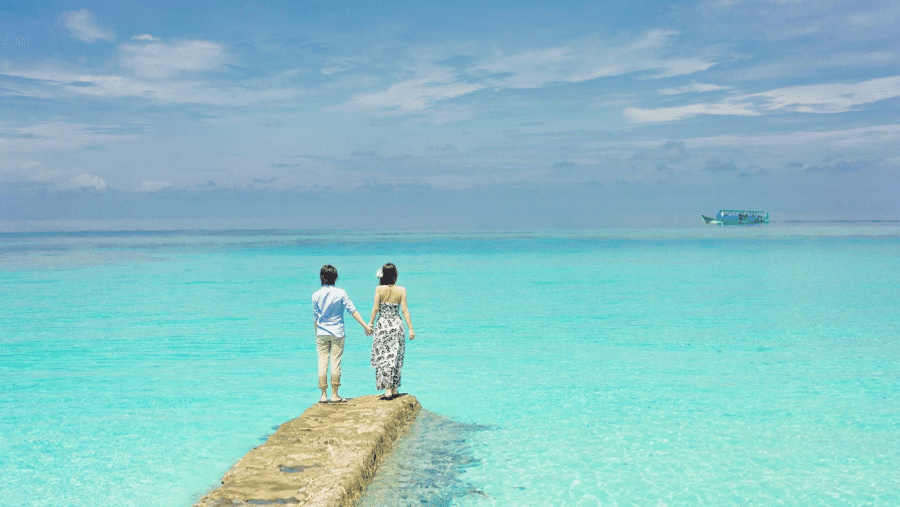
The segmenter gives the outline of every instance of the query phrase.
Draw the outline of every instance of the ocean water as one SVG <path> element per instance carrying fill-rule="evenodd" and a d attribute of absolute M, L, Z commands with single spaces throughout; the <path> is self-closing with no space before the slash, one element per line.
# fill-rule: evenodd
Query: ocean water
<path fill-rule="evenodd" d="M 0 505 L 190 505 L 211 489 L 241 456 L 318 399 L 309 297 L 318 286 L 318 268 L 329 262 L 365 318 L 370 312 L 377 268 L 387 261 L 397 263 L 418 337 L 408 344 L 401 391 L 415 395 L 426 410 L 360 505 L 533 506 L 665 506 L 684 505 L 897 506 L 900 502 L 900 225 L 846 225 L 774 224 L 757 228 L 713 227 L 519 233 L 401 234 L 240 231 L 0 233 L 0 478 Z M 350 319 L 341 394 L 351 397 L 375 393 L 368 338 Z"/>

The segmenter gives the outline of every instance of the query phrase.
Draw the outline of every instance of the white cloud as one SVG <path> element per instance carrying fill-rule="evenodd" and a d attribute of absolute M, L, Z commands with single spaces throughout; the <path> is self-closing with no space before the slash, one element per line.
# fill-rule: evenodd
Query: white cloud
<path fill-rule="evenodd" d="M 661 78 L 692 74 L 704 71 L 713 66 L 714 62 L 709 61 L 697 58 L 668 58 L 659 60 L 654 66 L 660 70 L 654 77 Z M 648 69 L 638 69 L 635 71 L 642 70 L 653 70 L 654 65 L 650 65 Z"/>
<path fill-rule="evenodd" d="M 147 43 L 125 44 L 120 47 L 121 65 L 144 77 L 161 78 L 171 77 L 185 71 L 210 71 L 219 69 L 230 61 L 223 47 L 219 44 L 211 41 L 195 40 L 180 41 L 169 45 L 150 36 L 141 36 L 140 41 Z"/>
<path fill-rule="evenodd" d="M 48 65 L 19 67 L 10 66 L 0 67 L 0 78 L 7 76 L 24 79 L 5 80 L 7 94 L 39 98 L 58 98 L 61 93 L 67 96 L 118 97 L 138 97 L 162 103 L 189 103 L 223 105 L 238 105 L 256 104 L 270 100 L 288 100 L 297 96 L 298 90 L 277 87 L 284 79 L 280 77 L 256 80 L 245 87 L 236 84 L 220 85 L 193 76 L 176 79 L 183 73 L 219 70 L 232 61 L 222 45 L 211 41 L 189 40 L 167 43 L 146 33 L 133 37 L 134 41 L 119 46 L 120 63 L 127 72 L 116 74 L 100 74 L 82 70 L 73 62 L 65 67 Z"/>
<path fill-rule="evenodd" d="M 748 116 L 759 116 L 759 112 L 745 104 L 736 104 L 725 102 L 720 103 L 696 104 L 674 107 L 652 109 L 626 108 L 624 112 L 626 119 L 633 123 L 660 122 L 675 121 L 699 115 L 725 115 Z"/>
<path fill-rule="evenodd" d="M 781 88 L 757 94 L 749 95 L 748 98 L 753 99 L 761 98 L 765 101 L 762 108 L 769 110 L 787 109 L 798 112 L 817 113 L 832 113 L 849 111 L 860 105 L 867 104 L 900 96 L 900 76 L 894 76 L 855 83 L 840 83 L 820 84 Z"/>
<path fill-rule="evenodd" d="M 8 134 L 0 136 L 0 156 L 16 153 L 41 153 L 51 151 L 64 151 L 78 149 L 133 138 L 134 134 L 114 133 L 115 127 L 99 125 L 92 125 L 79 123 L 44 122 L 20 127 L 6 128 L 0 123 L 0 134 Z"/>
<path fill-rule="evenodd" d="M 72 186 L 80 188 L 93 188 L 100 191 L 104 191 L 107 186 L 105 181 L 99 176 L 87 174 L 82 174 L 72 178 L 71 181 Z"/>
<path fill-rule="evenodd" d="M 67 11 L 60 15 L 59 20 L 69 31 L 72 37 L 83 42 L 90 43 L 99 40 L 111 40 L 115 37 L 112 32 L 100 26 L 95 16 L 88 9 L 82 9 L 75 11 Z"/>
<path fill-rule="evenodd" d="M 699 83 L 695 82 L 690 85 L 679 87 L 663 89 L 658 92 L 661 95 L 676 95 L 688 93 L 698 93 L 727 90 L 731 88 L 712 84 Z"/>
<path fill-rule="evenodd" d="M 699 115 L 722 115 L 755 116 L 774 111 L 784 111 L 804 113 L 837 113 L 850 111 L 860 106 L 893 98 L 900 97 L 900 75 L 854 83 L 831 83 L 778 88 L 765 92 L 735 96 L 722 101 L 653 109 L 627 108 L 624 112 L 625 118 L 634 123 L 675 121 Z"/>
<path fill-rule="evenodd" d="M 485 71 L 495 77 L 488 78 L 494 88 L 534 88 L 561 82 L 581 82 L 605 76 L 614 76 L 640 72 L 655 72 L 654 77 L 668 77 L 696 73 L 710 68 L 714 62 L 699 58 L 665 58 L 659 53 L 670 44 L 670 40 L 677 32 L 654 30 L 646 33 L 634 42 L 620 46 L 615 46 L 598 41 L 580 41 L 570 46 L 551 48 L 508 55 L 496 55 L 475 66 L 475 71 Z"/>
<path fill-rule="evenodd" d="M 349 58 L 344 58 L 328 62 L 328 63 L 319 69 L 320 73 L 324 75 L 331 75 L 348 71 L 360 63 Z"/>
<path fill-rule="evenodd" d="M 710 68 L 715 62 L 698 57 L 682 58 L 668 58 L 661 55 L 677 32 L 654 30 L 627 44 L 615 46 L 596 40 L 582 40 L 569 45 L 511 53 L 494 53 L 475 60 L 471 64 L 452 68 L 435 63 L 419 61 L 410 71 L 412 77 L 399 81 L 380 91 L 358 94 L 344 105 L 400 113 L 415 112 L 430 108 L 443 101 L 485 89 L 499 90 L 540 88 L 557 83 L 577 83 L 603 77 L 645 72 L 655 79 L 695 73 Z M 446 60 L 446 54 L 439 57 L 431 56 L 432 61 Z"/>
<path fill-rule="evenodd" d="M 710 158 L 741 160 L 740 165 L 752 162 L 773 171 L 794 171 L 807 165 L 830 165 L 839 160 L 873 160 L 873 155 L 878 159 L 886 154 L 897 153 L 897 148 L 900 144 L 900 123 L 857 128 L 832 130 L 804 130 L 781 132 L 758 132 L 751 134 L 731 134 L 706 137 L 695 137 L 682 140 L 690 154 L 697 156 L 704 154 Z M 786 161 L 806 161 L 795 166 L 787 166 Z M 886 163 L 890 158 L 884 157 Z"/>
<path fill-rule="evenodd" d="M 438 102 L 474 92 L 482 87 L 474 84 L 458 81 L 452 76 L 446 74 L 408 80 L 397 83 L 383 91 L 357 95 L 351 99 L 348 105 L 371 109 L 393 111 L 404 113 L 420 111 L 431 107 Z"/>
<path fill-rule="evenodd" d="M 690 141 L 692 146 L 707 145 L 724 146 L 746 148 L 764 146 L 784 148 L 796 148 L 800 145 L 820 150 L 822 145 L 839 148 L 843 151 L 852 150 L 868 150 L 875 145 L 894 146 L 900 145 L 900 124 L 887 124 L 859 128 L 822 131 L 800 131 L 784 133 L 778 133 L 747 135 L 740 136 L 734 135 L 725 135 L 702 138 L 695 138 Z"/>
<path fill-rule="evenodd" d="M 632 49 L 658 49 L 667 45 L 670 38 L 678 34 L 678 32 L 671 30 L 665 30 L 658 29 L 645 32 L 641 38 L 630 45 Z"/>
<path fill-rule="evenodd" d="M 53 183 L 58 182 L 69 183 L 71 174 L 63 175 L 60 171 L 45 165 L 44 161 L 31 158 L 33 156 L 44 156 L 44 153 L 37 154 L 31 153 L 13 153 L 0 156 L 0 184 L 9 182 L 18 183 L 26 182 L 37 183 Z"/>
<path fill-rule="evenodd" d="M 168 181 L 144 181 L 137 190 L 140 192 L 155 192 L 171 187 L 172 183 Z"/>
<path fill-rule="evenodd" d="M 293 88 L 261 87 L 247 88 L 239 86 L 216 86 L 206 81 L 192 80 L 173 80 L 145 79 L 111 75 L 103 75 L 75 73 L 48 68 L 33 70 L 10 70 L 0 74 L 32 80 L 28 85 L 19 85 L 17 91 L 19 95 L 43 98 L 58 97 L 60 91 L 72 96 L 78 95 L 98 97 L 138 97 L 156 102 L 182 104 L 187 103 L 217 105 L 243 106 L 274 101 L 288 101 L 296 98 L 301 91 Z"/>
<path fill-rule="evenodd" d="M 507 55 L 497 55 L 478 65 L 476 69 L 494 76 L 488 79 L 493 88 L 535 88 L 556 82 L 579 82 L 605 75 L 617 73 L 618 69 L 606 62 L 596 62 L 592 65 L 587 61 L 591 57 L 579 48 L 559 47 Z"/>

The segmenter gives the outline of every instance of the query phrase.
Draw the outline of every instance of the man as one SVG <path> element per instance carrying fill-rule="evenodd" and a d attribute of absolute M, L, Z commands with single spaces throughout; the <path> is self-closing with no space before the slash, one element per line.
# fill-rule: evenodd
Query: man
<path fill-rule="evenodd" d="M 320 279 L 322 287 L 312 295 L 312 300 L 318 358 L 318 379 L 321 392 L 320 403 L 335 403 L 347 401 L 338 394 L 340 384 L 341 366 L 345 338 L 344 321 L 344 312 L 348 311 L 364 329 L 367 335 L 373 334 L 372 328 L 364 322 L 344 289 L 334 287 L 338 277 L 337 269 L 330 265 L 324 265 L 320 271 Z M 330 401 L 327 397 L 327 371 L 330 356 L 332 393 Z"/>

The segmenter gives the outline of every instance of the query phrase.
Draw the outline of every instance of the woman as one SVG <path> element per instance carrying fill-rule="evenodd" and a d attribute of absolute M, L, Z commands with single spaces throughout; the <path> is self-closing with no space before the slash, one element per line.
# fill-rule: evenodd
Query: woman
<path fill-rule="evenodd" d="M 395 264 L 387 263 L 377 273 L 380 283 L 375 292 L 374 303 L 369 323 L 374 329 L 371 362 L 376 371 L 376 388 L 386 390 L 381 399 L 390 400 L 400 396 L 397 389 L 400 385 L 400 379 L 405 349 L 404 330 L 400 316 L 401 311 L 408 327 L 410 340 L 414 339 L 415 335 L 408 311 L 406 288 L 395 285 L 398 273 Z"/>

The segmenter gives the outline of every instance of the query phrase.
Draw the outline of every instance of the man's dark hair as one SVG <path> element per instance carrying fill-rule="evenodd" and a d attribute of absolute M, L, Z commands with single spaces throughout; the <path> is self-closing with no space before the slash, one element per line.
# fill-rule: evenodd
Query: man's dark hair
<path fill-rule="evenodd" d="M 335 267 L 331 265 L 326 265 L 321 268 L 320 273 L 320 279 L 322 285 L 334 285 L 338 277 L 338 273 Z"/>

